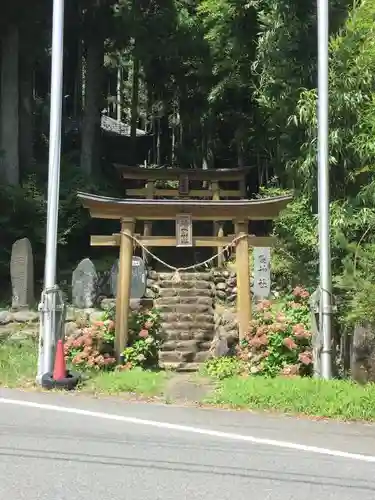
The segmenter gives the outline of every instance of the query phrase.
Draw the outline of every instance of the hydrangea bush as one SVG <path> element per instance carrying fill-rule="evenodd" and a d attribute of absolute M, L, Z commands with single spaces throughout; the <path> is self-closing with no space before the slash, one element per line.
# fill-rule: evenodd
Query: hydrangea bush
<path fill-rule="evenodd" d="M 125 348 L 123 354 L 125 367 L 130 368 L 137 366 L 144 368 L 155 368 L 158 364 L 158 353 L 161 345 L 160 328 L 160 316 L 155 308 L 150 311 L 140 312 L 131 317 L 129 332 L 129 346 Z"/>
<path fill-rule="evenodd" d="M 113 370 L 117 365 L 114 351 L 115 333 L 115 310 L 110 310 L 103 313 L 102 321 L 97 321 L 90 324 L 82 325 L 78 335 L 68 337 L 65 341 L 65 359 L 73 366 L 80 370 Z M 158 366 L 158 352 L 161 341 L 159 336 L 160 324 L 159 316 L 156 310 L 133 312 L 130 317 L 129 344 L 123 352 L 124 364 L 118 369 L 129 369 L 139 366 L 143 368 L 153 368 Z"/>
<path fill-rule="evenodd" d="M 308 304 L 309 294 L 303 287 L 296 287 L 291 294 L 285 297 L 281 302 L 275 303 L 265 300 L 258 304 L 254 317 L 250 324 L 248 333 L 238 346 L 238 358 L 247 365 L 249 373 L 270 376 L 282 375 L 286 376 L 301 375 L 312 375 L 312 355 L 309 306 Z"/>

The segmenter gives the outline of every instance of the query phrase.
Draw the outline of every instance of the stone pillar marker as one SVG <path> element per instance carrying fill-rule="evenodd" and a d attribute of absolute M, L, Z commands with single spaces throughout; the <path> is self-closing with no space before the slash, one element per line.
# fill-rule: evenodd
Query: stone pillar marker
<path fill-rule="evenodd" d="M 34 268 L 32 248 L 29 239 L 23 238 L 15 242 L 12 247 L 10 266 L 10 271 L 12 287 L 12 308 L 16 310 L 25 309 L 29 308 L 34 305 L 35 300 L 34 289 Z"/>
<path fill-rule="evenodd" d="M 85 257 L 77 266 L 72 275 L 72 300 L 73 306 L 83 309 L 93 307 L 98 277 L 95 266 L 91 260 Z"/>

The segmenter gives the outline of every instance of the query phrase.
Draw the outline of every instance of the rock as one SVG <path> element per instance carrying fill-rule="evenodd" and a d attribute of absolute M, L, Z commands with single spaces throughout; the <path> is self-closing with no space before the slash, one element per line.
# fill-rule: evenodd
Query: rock
<path fill-rule="evenodd" d="M 74 321 L 76 317 L 76 309 L 70 306 L 69 305 L 66 309 L 66 312 L 65 321 L 68 322 Z"/>
<path fill-rule="evenodd" d="M 236 287 L 237 283 L 237 282 L 236 278 L 229 278 L 227 282 L 227 286 L 231 288 Z"/>
<path fill-rule="evenodd" d="M 192 350 L 194 351 L 184 351 L 180 353 L 182 361 L 187 362 L 185 363 L 190 363 L 195 360 L 195 357 L 197 353 L 196 350 Z"/>
<path fill-rule="evenodd" d="M 230 302 L 235 302 L 237 297 L 237 294 L 232 294 L 228 296 L 227 301 Z"/>
<path fill-rule="evenodd" d="M 160 362 L 164 363 L 168 363 L 173 362 L 180 363 L 181 361 L 181 353 L 174 351 L 162 351 L 160 352 L 159 353 L 159 358 Z"/>
<path fill-rule="evenodd" d="M 89 320 L 90 324 L 101 321 L 103 321 L 103 311 L 99 311 L 95 310 L 95 311 L 90 312 L 88 316 L 89 316 Z"/>
<path fill-rule="evenodd" d="M 106 298 L 101 301 L 100 306 L 102 310 L 107 311 L 115 308 L 116 304 L 116 299 L 108 298 Z"/>
<path fill-rule="evenodd" d="M 218 290 L 216 293 L 216 297 L 221 300 L 226 300 L 227 296 L 228 295 L 224 292 L 226 291 Z"/>
<path fill-rule="evenodd" d="M 155 298 L 155 294 L 153 290 L 149 288 L 147 288 L 145 293 L 145 297 L 148 298 Z"/>
<path fill-rule="evenodd" d="M 65 337 L 74 337 L 78 336 L 81 332 L 81 330 L 77 325 L 75 322 L 67 322 L 65 325 L 65 329 L 64 331 Z"/>
<path fill-rule="evenodd" d="M 214 282 L 216 286 L 221 283 L 225 283 L 226 281 L 226 279 L 221 275 L 217 276 L 215 276 L 213 280 L 213 282 Z"/>
<path fill-rule="evenodd" d="M 141 307 L 141 300 L 139 299 L 130 299 L 129 303 L 129 307 L 131 311 L 135 311 L 140 309 Z"/>
<path fill-rule="evenodd" d="M 11 322 L 13 321 L 13 315 L 9 312 L 5 310 L 6 311 L 0 311 L 0 325 L 6 325 Z"/>
<path fill-rule="evenodd" d="M 210 350 L 213 356 L 217 357 L 221 357 L 227 354 L 229 350 L 227 338 L 223 337 L 219 338 L 211 345 Z"/>
<path fill-rule="evenodd" d="M 153 280 L 157 281 L 158 279 L 158 273 L 156 271 L 152 270 L 148 270 L 148 279 L 149 277 L 152 281 Z"/>
<path fill-rule="evenodd" d="M 375 382 L 375 325 L 368 323 L 355 326 L 353 334 L 353 342 L 351 358 L 351 373 L 354 380 L 361 383 Z"/>
<path fill-rule="evenodd" d="M 196 363 L 203 363 L 213 355 L 208 351 L 199 351 L 201 352 L 197 352 L 194 359 Z"/>
<path fill-rule="evenodd" d="M 226 290 L 227 286 L 225 282 L 221 283 L 219 283 L 216 285 L 216 289 L 220 291 L 221 289 L 221 291 Z"/>
<path fill-rule="evenodd" d="M 34 322 L 38 321 L 39 319 L 39 313 L 35 311 L 27 310 L 21 310 L 14 313 L 13 316 L 14 321 L 21 323 Z"/>
<path fill-rule="evenodd" d="M 224 324 L 237 324 L 237 315 L 234 311 L 226 310 L 221 314 L 222 322 Z"/>

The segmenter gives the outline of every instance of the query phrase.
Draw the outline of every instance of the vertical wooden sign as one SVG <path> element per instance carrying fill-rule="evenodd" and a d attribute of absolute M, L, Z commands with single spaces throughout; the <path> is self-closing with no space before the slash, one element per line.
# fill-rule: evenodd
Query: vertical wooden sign
<path fill-rule="evenodd" d="M 176 219 L 176 247 L 192 247 L 193 241 L 192 218 L 190 214 L 177 214 Z"/>
<path fill-rule="evenodd" d="M 271 290 L 271 257 L 270 248 L 266 247 L 253 247 L 254 273 L 254 280 L 253 293 L 255 299 L 263 299 L 269 297 Z"/>

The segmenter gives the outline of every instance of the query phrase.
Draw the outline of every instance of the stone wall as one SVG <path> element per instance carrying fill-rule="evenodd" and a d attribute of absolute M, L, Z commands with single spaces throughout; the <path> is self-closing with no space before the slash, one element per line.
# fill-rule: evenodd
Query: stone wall
<path fill-rule="evenodd" d="M 148 276 L 146 298 L 131 301 L 130 306 L 133 311 L 143 307 L 147 308 L 158 307 L 162 316 L 162 333 L 164 342 L 160 355 L 161 364 L 172 368 L 194 370 L 209 357 L 224 354 L 234 345 L 238 337 L 235 306 L 236 298 L 236 280 L 235 273 L 225 270 L 210 270 L 200 273 L 181 273 L 179 282 L 174 281 L 175 273 L 158 273 L 150 270 Z M 19 341 L 29 338 L 37 338 L 39 333 L 39 315 L 37 311 L 25 309 L 15 312 L 6 310 L 0 311 L 0 341 L 5 339 Z M 65 321 L 65 336 L 77 335 L 86 324 L 100 320 L 104 311 L 114 307 L 117 300 L 102 295 L 95 308 L 81 308 L 67 307 Z"/>
<path fill-rule="evenodd" d="M 39 314 L 35 311 L 26 309 L 13 312 L 8 310 L 0 310 L 0 342 L 5 340 L 22 341 L 28 338 L 36 338 L 39 330 Z"/>
<path fill-rule="evenodd" d="M 16 311 L 4 309 L 0 311 L 0 342 L 6 340 L 22 341 L 31 338 L 37 338 L 39 334 L 39 313 L 34 310 L 24 309 Z M 104 311 L 109 309 L 115 306 L 115 299 L 107 298 L 103 298 L 97 308 L 93 308 L 81 309 L 68 306 L 66 310 L 65 325 L 65 335 L 69 336 L 76 334 L 83 325 L 100 320 Z M 141 307 L 150 308 L 153 306 L 153 302 L 148 299 L 143 299 L 139 300 L 130 300 L 130 306 L 131 310 L 136 310 Z"/>
<path fill-rule="evenodd" d="M 209 275 L 209 279 L 211 283 L 212 293 L 213 298 L 218 302 L 222 304 L 228 304 L 235 305 L 237 296 L 237 281 L 235 271 L 216 269 L 204 272 Z M 146 294 L 145 297 L 155 299 L 159 298 L 160 286 L 159 274 L 164 274 L 162 273 L 158 273 L 152 269 L 148 271 Z"/>

